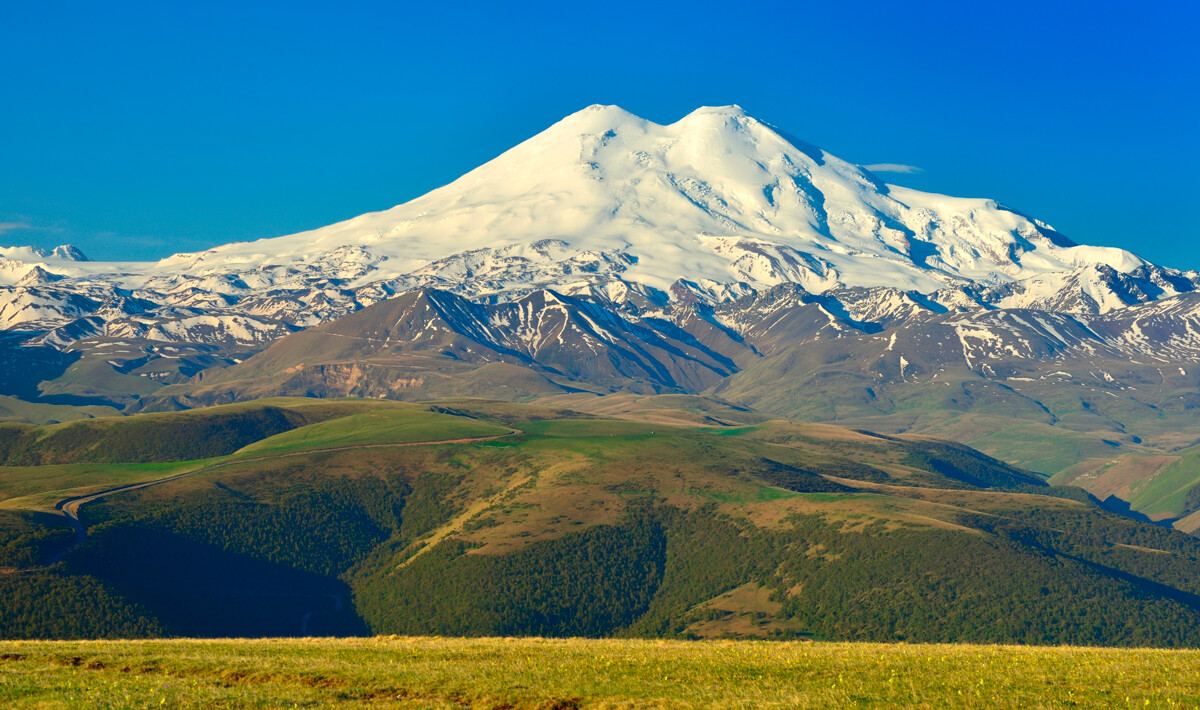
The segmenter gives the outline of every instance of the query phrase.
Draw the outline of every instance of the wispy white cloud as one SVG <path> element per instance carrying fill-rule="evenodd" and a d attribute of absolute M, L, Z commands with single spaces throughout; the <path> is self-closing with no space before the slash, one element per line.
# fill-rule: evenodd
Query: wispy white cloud
<path fill-rule="evenodd" d="M 882 172 L 908 174 L 921 173 L 923 169 L 915 166 L 900 164 L 886 163 L 876 164 L 862 166 L 872 172 Z"/>
<path fill-rule="evenodd" d="M 16 230 L 27 230 L 32 229 L 32 226 L 28 224 L 20 222 L 0 222 L 0 234 Z"/>

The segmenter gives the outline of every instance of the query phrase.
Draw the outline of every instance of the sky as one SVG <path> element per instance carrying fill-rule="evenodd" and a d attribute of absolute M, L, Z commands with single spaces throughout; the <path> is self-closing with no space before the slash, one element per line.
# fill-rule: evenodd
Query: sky
<path fill-rule="evenodd" d="M 1050 224 L 1077 242 L 1124 247 L 1165 266 L 1200 270 L 1200 41 L 1200 3 L 1189 2 L 801 2 L 415 3 L 393 2 L 78 2 L 3 0 L 0 4 L 0 246 L 75 244 L 95 259 L 152 259 L 229 242 L 294 233 L 403 203 L 451 180 L 588 104 L 615 104 L 658 123 L 672 123 L 700 105 L 740 104 L 751 114 L 844 159 L 879 168 L 887 182 L 959 196 L 992 198 Z"/>

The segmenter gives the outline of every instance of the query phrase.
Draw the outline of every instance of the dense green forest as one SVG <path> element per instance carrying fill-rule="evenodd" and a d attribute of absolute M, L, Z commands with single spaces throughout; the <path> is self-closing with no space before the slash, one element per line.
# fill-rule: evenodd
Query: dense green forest
<path fill-rule="evenodd" d="M 366 577 L 358 588 L 361 612 L 373 628 L 396 633 L 487 636 L 535 635 L 542 636 L 604 636 L 631 623 L 648 608 L 657 590 L 665 562 L 666 534 L 653 516 L 632 516 L 618 525 L 601 525 L 557 540 L 536 542 L 517 552 L 500 556 L 472 555 L 462 542 L 444 545 L 414 561 L 402 574 L 395 574 L 386 562 Z"/>
<path fill-rule="evenodd" d="M 5 510 L 0 509 L 0 567 L 27 568 L 36 566 L 72 541 L 76 532 L 63 518 L 49 513 Z"/>
<path fill-rule="evenodd" d="M 101 580 L 74 572 L 54 570 L 0 575 L 0 636 L 11 639 L 136 638 L 162 636 L 165 630 L 160 622 L 149 613 L 116 593 Z"/>
<path fill-rule="evenodd" d="M 944 476 L 949 479 L 974 487 L 1009 487 L 1033 486 L 1044 487 L 1048 485 L 1042 478 L 1002 462 L 962 445 L 949 442 L 918 441 L 910 444 L 910 450 L 901 461 L 908 466 Z"/>

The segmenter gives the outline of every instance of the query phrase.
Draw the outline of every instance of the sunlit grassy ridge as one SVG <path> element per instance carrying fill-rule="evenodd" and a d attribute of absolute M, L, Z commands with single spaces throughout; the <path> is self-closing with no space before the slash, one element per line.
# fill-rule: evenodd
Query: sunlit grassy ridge
<path fill-rule="evenodd" d="M 83 494 L 119 485 L 158 479 L 201 466 L 204 463 L 186 462 L 167 463 L 109 464 L 70 464 L 38 466 L 4 467 L 0 483 L 0 509 L 19 509 L 42 510 L 52 509 L 55 503 L 66 497 Z"/>
<path fill-rule="evenodd" d="M 1186 451 L 1176 460 L 1168 464 L 1146 479 L 1135 484 L 1131 504 L 1136 509 L 1152 515 L 1176 516 L 1196 511 L 1195 503 L 1189 504 L 1189 493 L 1200 481 L 1200 447 L 1195 447 Z"/>
<path fill-rule="evenodd" d="M 94 417 L 102 417 L 119 416 L 120 412 L 115 408 L 107 406 L 83 406 L 53 405 L 29 402 L 12 396 L 0 395 L 0 421 L 47 423 Z"/>
<path fill-rule="evenodd" d="M 234 455 L 234 459 L 317 449 L 463 439 L 509 434 L 509 429 L 463 417 L 432 411 L 417 405 L 399 405 L 355 414 L 306 426 L 270 437 L 244 447 Z"/>
<path fill-rule="evenodd" d="M 393 638 L 234 641 L 66 642 L 0 642 L 0 702 L 11 707 L 283 707 L 327 705 L 429 708 L 807 708 L 858 707 L 977 708 L 1196 707 L 1200 691 L 1200 652 L 952 645 L 903 645 L 734 641 L 699 642 L 600 640 Z"/>
<path fill-rule="evenodd" d="M 359 400 L 308 400 L 300 398 L 275 398 L 251 403 L 227 405 L 199 411 L 106 418 L 47 426 L 8 425 L 0 431 L 0 453 L 15 457 L 13 445 L 4 449 L 3 432 L 22 435 L 26 457 L 51 456 L 70 463 L 0 466 L 0 509 L 48 510 L 61 499 L 120 485 L 154 480 L 189 471 L 245 459 L 333 448 L 484 437 L 507 434 L 508 428 L 440 412 L 419 405 Z M 121 449 L 133 449 L 151 462 L 93 462 L 89 459 L 113 457 Z M 266 427 L 255 414 L 283 412 L 293 421 L 269 422 Z M 233 425 L 215 433 L 211 424 L 214 418 L 233 419 Z M 224 455 L 203 457 L 203 453 L 219 452 L 223 444 Z M 254 443 L 240 446 L 247 439 Z"/>

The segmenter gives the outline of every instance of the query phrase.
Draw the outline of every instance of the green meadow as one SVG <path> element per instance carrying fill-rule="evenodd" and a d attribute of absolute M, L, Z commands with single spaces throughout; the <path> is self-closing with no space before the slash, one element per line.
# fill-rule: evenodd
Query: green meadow
<path fill-rule="evenodd" d="M 983 708 L 1196 707 L 1200 698 L 1200 652 L 1062 647 L 729 641 L 604 640 L 521 638 L 454 639 L 431 637 L 375 637 L 350 639 L 186 640 L 91 642 L 0 642 L 0 704 L 18 708 L 110 707 L 115 708 L 317 707 L 482 708 L 819 708 L 840 707 Z"/>

